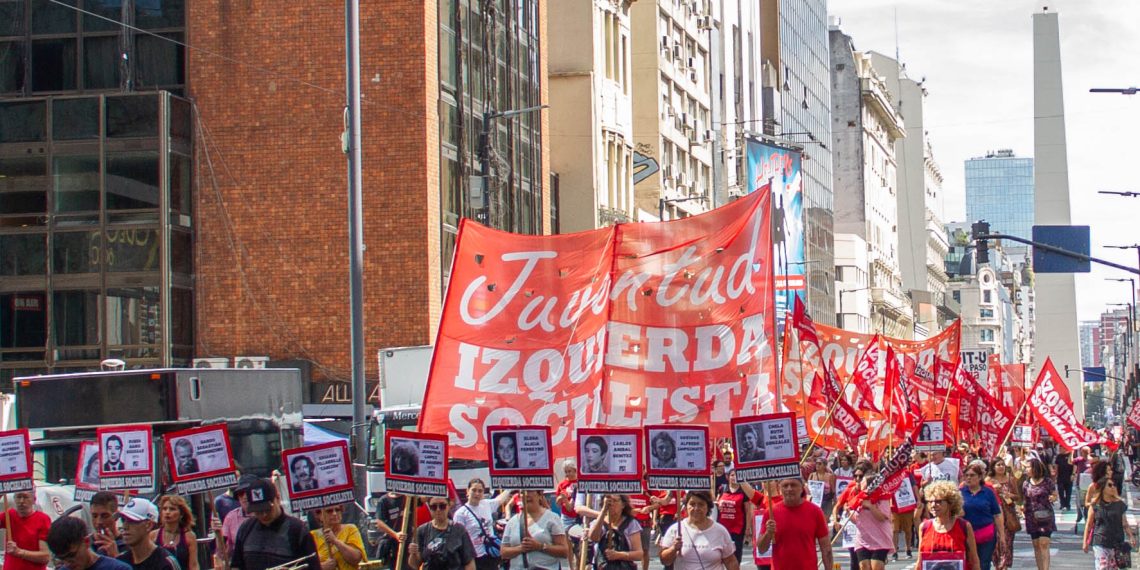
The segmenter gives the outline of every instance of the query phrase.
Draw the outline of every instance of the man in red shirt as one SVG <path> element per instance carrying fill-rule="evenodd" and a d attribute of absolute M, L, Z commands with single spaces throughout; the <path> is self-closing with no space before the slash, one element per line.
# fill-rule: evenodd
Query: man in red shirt
<path fill-rule="evenodd" d="M 771 547 L 773 559 L 772 570 L 814 570 L 819 566 L 819 560 L 813 540 L 817 543 L 823 562 L 823 568 L 833 568 L 833 560 L 829 532 L 822 510 L 813 503 L 805 500 L 806 495 L 803 482 L 799 479 L 783 479 L 779 486 L 782 501 L 772 507 L 772 517 L 768 520 L 758 548 L 762 552 Z"/>
<path fill-rule="evenodd" d="M 12 529 L 7 534 L 8 538 L 5 548 L 4 570 L 44 570 L 51 559 L 51 554 L 46 542 L 51 523 L 50 518 L 45 514 L 35 510 L 35 496 L 33 491 L 14 493 L 15 509 L 10 509 L 5 517 L 0 520 L 0 528 L 5 528 L 10 518 Z"/>

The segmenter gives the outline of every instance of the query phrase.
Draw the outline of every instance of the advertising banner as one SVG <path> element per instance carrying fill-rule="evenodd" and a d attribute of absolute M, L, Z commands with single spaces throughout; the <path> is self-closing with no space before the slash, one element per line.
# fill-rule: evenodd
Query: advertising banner
<path fill-rule="evenodd" d="M 772 227 L 772 246 L 775 276 L 774 286 L 778 292 L 776 300 L 776 323 L 784 324 L 784 315 L 792 308 L 796 297 L 803 298 L 807 284 L 806 271 L 804 199 L 800 151 L 749 138 L 746 143 L 746 164 L 748 192 L 752 193 L 768 187 L 771 193 Z"/>
<path fill-rule="evenodd" d="M 642 492 L 643 461 L 642 444 L 642 430 L 633 428 L 585 428 L 577 430 L 579 475 L 578 484 L 580 492 L 593 493 L 637 494 Z"/>
<path fill-rule="evenodd" d="M 491 442 L 490 455 L 488 459 L 491 487 L 498 489 L 534 490 L 554 490 L 553 459 L 551 453 L 551 439 L 549 426 L 488 426 L 488 435 Z"/>
<path fill-rule="evenodd" d="M 0 493 L 13 493 L 33 490 L 32 455 L 29 438 L 28 429 L 19 429 L 0 432 Z"/>
<path fill-rule="evenodd" d="M 442 434 L 404 431 L 387 431 L 385 435 L 386 456 L 387 460 L 385 466 L 386 473 L 385 482 L 387 491 L 404 494 L 437 497 L 448 497 L 448 472 L 449 448 L 447 436 Z"/>
<path fill-rule="evenodd" d="M 180 494 L 190 494 L 231 487 L 237 484 L 237 474 L 231 450 L 227 424 L 221 423 L 172 432 L 163 435 L 164 444 L 170 472 Z"/>
<path fill-rule="evenodd" d="M 663 223 L 632 223 L 572 234 L 536 236 L 506 233 L 462 220 L 418 430 L 450 437 L 452 455 L 462 459 L 487 459 L 486 427 L 496 425 L 550 425 L 555 457 L 576 454 L 575 429 L 591 427 L 633 427 L 669 423 L 710 426 L 713 436 L 728 437 L 728 419 L 775 408 L 775 362 L 769 194 L 756 193 L 702 215 Z"/>
<path fill-rule="evenodd" d="M 104 490 L 147 490 L 155 485 L 154 468 L 154 449 L 152 443 L 152 431 L 150 425 L 127 425 L 125 426 L 103 427 L 97 428 L 96 437 L 100 447 L 100 487 Z"/>
<path fill-rule="evenodd" d="M 353 483 L 347 441 L 336 441 L 297 448 L 284 451 L 282 457 L 290 505 L 294 513 L 353 501 Z M 430 455 L 425 452 L 422 457 Z"/>
<path fill-rule="evenodd" d="M 789 478 L 801 478 L 802 474 L 799 467 L 800 453 L 795 436 L 795 413 L 777 413 L 736 418 L 731 421 L 734 443 L 734 447 L 737 451 L 736 464 L 736 474 L 739 479 L 752 483 Z"/>
<path fill-rule="evenodd" d="M 648 445 L 648 487 L 653 490 L 707 490 L 710 485 L 711 467 L 710 458 L 709 431 L 706 426 L 698 426 L 655 425 L 645 427 L 645 440 Z"/>

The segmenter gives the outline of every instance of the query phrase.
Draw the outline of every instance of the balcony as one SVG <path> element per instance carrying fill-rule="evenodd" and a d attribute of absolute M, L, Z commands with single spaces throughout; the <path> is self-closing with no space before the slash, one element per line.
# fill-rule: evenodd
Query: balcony
<path fill-rule="evenodd" d="M 626 223 L 631 221 L 630 215 L 625 211 L 617 209 L 605 207 L 598 207 L 598 227 L 611 226 L 620 223 Z"/>

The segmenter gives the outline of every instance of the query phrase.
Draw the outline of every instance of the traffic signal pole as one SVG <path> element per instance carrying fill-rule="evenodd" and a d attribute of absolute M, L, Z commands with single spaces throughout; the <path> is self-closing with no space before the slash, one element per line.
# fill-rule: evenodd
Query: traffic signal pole
<path fill-rule="evenodd" d="M 1052 245 L 1005 234 L 987 234 L 973 235 L 974 243 L 983 242 L 990 239 L 1004 239 L 1030 245 L 1041 250 L 1072 258 L 1083 261 L 1091 262 L 1121 270 L 1140 276 L 1140 269 L 1129 267 L 1101 259 L 1068 250 Z M 977 247 L 981 248 L 981 244 Z"/>

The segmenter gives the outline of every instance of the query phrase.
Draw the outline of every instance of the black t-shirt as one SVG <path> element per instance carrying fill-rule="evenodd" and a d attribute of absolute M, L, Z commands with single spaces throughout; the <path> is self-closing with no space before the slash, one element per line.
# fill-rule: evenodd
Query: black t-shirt
<path fill-rule="evenodd" d="M 177 561 L 169 552 L 162 548 L 156 547 L 152 553 L 146 559 L 139 563 L 134 563 L 132 551 L 128 550 L 120 555 L 117 559 L 128 564 L 135 570 L 182 570 Z"/>
<path fill-rule="evenodd" d="M 315 541 L 304 523 L 297 518 L 283 514 L 268 525 L 263 525 L 255 518 L 247 519 L 239 529 L 234 542 L 231 567 L 243 570 L 262 570 L 287 563 L 316 553 Z M 308 570 L 320 570 L 320 558 L 314 555 L 307 560 Z"/>
<path fill-rule="evenodd" d="M 401 518 L 403 507 L 405 500 L 403 497 L 394 498 L 386 495 L 379 500 L 377 507 L 377 518 L 384 522 L 396 532 L 400 532 Z"/>
<path fill-rule="evenodd" d="M 1057 477 L 1061 480 L 1071 480 L 1073 475 L 1073 467 L 1071 461 L 1071 454 L 1067 453 L 1060 453 L 1055 457 L 1054 462 L 1057 468 Z"/>
<path fill-rule="evenodd" d="M 473 545 L 469 536 L 464 528 L 451 522 L 446 531 L 441 531 L 428 522 L 416 529 L 415 538 L 420 551 L 420 556 L 423 563 L 423 570 L 458 570 L 464 568 L 468 562 L 474 560 L 475 554 Z"/>
<path fill-rule="evenodd" d="M 1123 500 L 1112 502 L 1099 502 L 1093 506 L 1095 516 L 1091 544 L 1105 547 L 1114 548 L 1121 545 L 1125 540 L 1124 526 L 1126 522 L 1125 514 L 1127 507 Z"/>

